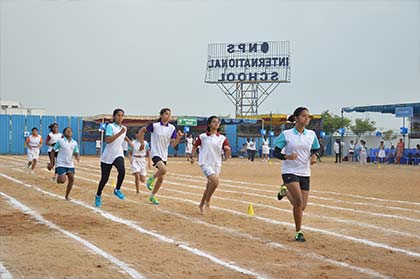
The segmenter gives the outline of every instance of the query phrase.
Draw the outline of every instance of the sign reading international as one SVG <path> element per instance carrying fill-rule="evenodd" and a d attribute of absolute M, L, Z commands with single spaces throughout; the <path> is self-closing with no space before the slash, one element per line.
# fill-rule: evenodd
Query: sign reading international
<path fill-rule="evenodd" d="M 262 83 L 285 82 L 290 82 L 290 66 L 291 62 L 290 55 L 290 41 L 281 41 L 279 42 L 257 42 L 239 43 L 235 44 L 231 43 L 226 43 L 210 44 L 208 47 L 208 56 L 205 83 L 246 83 L 257 82 Z"/>

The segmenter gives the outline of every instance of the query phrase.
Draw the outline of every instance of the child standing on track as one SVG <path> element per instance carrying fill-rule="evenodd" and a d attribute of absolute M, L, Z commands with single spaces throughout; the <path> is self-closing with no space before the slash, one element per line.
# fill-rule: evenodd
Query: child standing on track
<path fill-rule="evenodd" d="M 293 207 L 293 213 L 296 227 L 295 240 L 301 242 L 306 241 L 303 233 L 301 229 L 302 223 L 303 212 L 307 205 L 310 186 L 310 165 L 315 164 L 318 156 L 317 152 L 320 147 L 317 137 L 314 131 L 305 129 L 309 123 L 310 119 L 309 109 L 302 107 L 298 107 L 288 119 L 291 122 L 295 123 L 294 128 L 282 132 L 279 137 L 275 140 L 275 157 L 281 160 L 285 160 L 282 165 L 282 175 L 283 181 L 287 188 L 287 196 Z M 286 150 L 282 154 L 282 148 Z"/>
<path fill-rule="evenodd" d="M 139 132 L 139 140 L 141 144 L 140 150 L 145 149 L 144 136 L 146 132 L 151 132 L 151 155 L 153 164 L 158 170 L 147 179 L 147 188 L 153 192 L 148 199 L 155 205 L 159 205 L 159 202 L 155 196 L 162 184 L 164 176 L 167 172 L 166 163 L 167 165 L 168 152 L 169 144 L 173 147 L 177 145 L 184 134 L 180 131 L 177 132 L 175 126 L 169 123 L 171 119 L 171 110 L 168 108 L 163 108 L 160 112 L 160 117 L 158 121 L 159 122 L 151 123 L 146 127 L 142 127 Z"/>
<path fill-rule="evenodd" d="M 186 151 L 185 151 L 186 153 L 187 161 L 189 161 L 192 153 L 193 146 L 193 142 L 194 142 L 192 134 L 189 134 L 187 138 L 186 139 Z"/>
<path fill-rule="evenodd" d="M 207 121 L 207 132 L 200 135 L 195 143 L 190 159 L 191 163 L 194 164 L 194 154 L 199 145 L 200 149 L 199 165 L 204 175 L 207 179 L 207 184 L 200 203 L 199 208 L 202 215 L 204 211 L 203 208 L 210 209 L 210 201 L 212 196 L 219 184 L 219 176 L 222 164 L 222 159 L 221 161 L 223 150 L 226 154 L 226 159 L 231 157 L 231 150 L 227 138 L 219 133 L 220 129 L 220 119 L 216 116 L 210 116 Z"/>
<path fill-rule="evenodd" d="M 53 154 L 53 148 L 55 144 L 58 140 L 62 138 L 62 134 L 59 132 L 57 123 L 52 123 L 49 127 L 50 132 L 47 137 L 46 140 L 46 144 L 48 147 L 48 154 L 50 161 L 47 166 L 47 168 L 49 171 L 53 169 L 55 165 L 55 157 L 56 159 L 58 153 L 54 152 Z M 53 180 L 57 179 L 56 178 L 56 175 L 54 175 Z"/>
<path fill-rule="evenodd" d="M 268 140 L 266 136 L 264 136 L 262 142 L 262 153 L 263 161 L 268 162 L 269 160 L 269 153 L 270 151 L 269 144 Z"/>
<path fill-rule="evenodd" d="M 122 125 L 124 115 L 124 111 L 121 109 L 115 109 L 113 113 L 113 123 L 107 124 L 105 135 L 105 140 L 107 144 L 101 158 L 101 179 L 99 183 L 97 193 L 95 197 L 95 206 L 99 207 L 102 205 L 101 194 L 109 178 L 113 166 L 117 167 L 118 173 L 117 183 L 113 193 L 120 199 L 125 199 L 124 194 L 120 190 L 125 176 L 124 153 L 122 144 L 124 140 L 131 143 L 126 135 L 127 128 Z"/>
<path fill-rule="evenodd" d="M 147 168 L 151 169 L 151 165 L 150 150 L 149 144 L 145 141 L 145 146 L 143 150 L 140 150 L 140 146 L 141 144 L 139 140 L 139 132 L 136 136 L 137 139 L 133 141 L 133 147 L 129 149 L 128 156 L 130 161 L 132 172 L 135 177 L 136 192 L 139 194 L 139 190 L 140 182 L 146 182 L 147 174 Z M 148 164 L 146 168 L 146 158 L 147 156 Z"/>
<path fill-rule="evenodd" d="M 72 129 L 68 127 L 63 130 L 64 137 L 57 140 L 51 152 L 54 157 L 58 151 L 57 160 L 57 166 L 54 172 L 58 175 L 57 180 L 57 184 L 65 184 L 67 175 L 68 181 L 65 197 L 66 200 L 70 200 L 69 195 L 73 185 L 74 181 L 75 167 L 74 169 L 73 154 L 79 163 L 80 157 L 79 150 L 77 142 L 72 137 Z"/>
<path fill-rule="evenodd" d="M 34 174 L 34 170 L 38 159 L 39 159 L 40 148 L 42 145 L 43 141 L 41 135 L 38 134 L 38 129 L 35 127 L 31 129 L 32 133 L 26 140 L 27 154 L 28 161 L 27 168 L 30 174 Z"/>

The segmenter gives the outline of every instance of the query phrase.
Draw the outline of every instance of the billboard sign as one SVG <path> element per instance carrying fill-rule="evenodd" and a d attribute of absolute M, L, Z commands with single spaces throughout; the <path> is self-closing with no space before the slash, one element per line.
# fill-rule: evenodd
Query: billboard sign
<path fill-rule="evenodd" d="M 271 83 L 290 82 L 290 67 L 291 63 L 290 54 L 290 41 L 281 41 L 277 42 L 257 42 L 235 43 L 224 43 L 210 44 L 208 47 L 208 55 L 205 80 L 206 83 L 251 83 L 255 82 L 264 83 Z"/>

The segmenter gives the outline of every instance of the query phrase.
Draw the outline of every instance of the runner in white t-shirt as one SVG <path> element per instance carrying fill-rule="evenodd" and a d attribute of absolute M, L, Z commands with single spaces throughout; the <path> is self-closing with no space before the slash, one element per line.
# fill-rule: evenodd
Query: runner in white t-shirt
<path fill-rule="evenodd" d="M 80 157 L 79 149 L 77 142 L 72 137 L 72 130 L 70 127 L 66 127 L 63 131 L 64 137 L 59 139 L 55 144 L 52 151 L 51 151 L 54 157 L 57 154 L 57 164 L 55 172 L 58 175 L 57 180 L 57 184 L 64 184 L 66 181 L 66 176 L 68 177 L 68 181 L 65 198 L 66 200 L 70 200 L 69 195 L 71 191 L 74 181 L 75 167 L 74 169 L 73 155 L 79 163 Z"/>
<path fill-rule="evenodd" d="M 189 161 L 191 156 L 193 147 L 194 141 L 192 134 L 189 134 L 185 140 L 186 142 L 185 144 L 186 148 L 185 150 L 187 161 Z"/>
<path fill-rule="evenodd" d="M 151 169 L 151 164 L 150 149 L 149 145 L 145 140 L 145 148 L 141 151 L 140 148 L 141 144 L 139 140 L 139 133 L 136 134 L 137 139 L 132 142 L 133 146 L 129 148 L 128 155 L 130 161 L 132 172 L 135 177 L 136 192 L 139 194 L 140 181 L 142 183 L 146 182 L 147 174 L 147 168 Z M 147 167 L 146 164 L 146 156 L 147 158 Z"/>
<path fill-rule="evenodd" d="M 269 142 L 266 136 L 264 136 L 262 142 L 262 153 L 263 161 L 264 161 L 268 162 L 269 160 L 269 154 L 270 150 L 269 146 Z"/>
<path fill-rule="evenodd" d="M 40 148 L 42 145 L 43 141 L 41 135 L 38 134 L 38 129 L 35 127 L 31 129 L 32 133 L 26 140 L 27 153 L 28 161 L 27 168 L 30 174 L 34 174 L 34 170 L 38 159 L 39 159 Z"/>
<path fill-rule="evenodd" d="M 56 159 L 58 153 L 56 152 L 55 151 L 53 155 L 53 148 L 56 142 L 63 137 L 61 133 L 59 132 L 57 123 L 52 123 L 54 124 L 49 125 L 48 129 L 49 127 L 50 132 L 47 137 L 45 143 L 48 147 L 48 154 L 50 161 L 47 166 L 47 169 L 50 171 L 54 168 L 55 164 L 55 157 Z M 55 173 L 53 178 L 54 182 L 56 178 L 56 174 Z"/>
<path fill-rule="evenodd" d="M 282 175 L 283 181 L 287 188 L 287 196 L 293 206 L 293 212 L 296 229 L 295 240 L 301 242 L 306 241 L 301 230 L 303 211 L 307 206 L 310 184 L 310 165 L 315 164 L 319 155 L 317 153 L 320 147 L 317 137 L 314 131 L 304 128 L 310 123 L 310 115 L 308 109 L 303 107 L 298 107 L 288 119 L 291 122 L 295 122 L 295 127 L 291 129 L 282 132 L 275 141 L 275 157 L 285 161 L 282 162 Z M 280 193 L 284 191 L 282 186 Z M 284 147 L 284 153 L 281 152 Z"/>
<path fill-rule="evenodd" d="M 107 144 L 101 158 L 101 178 L 95 198 L 95 206 L 99 207 L 102 205 L 101 194 L 109 178 L 113 166 L 117 167 L 118 173 L 116 187 L 114 190 L 114 194 L 120 199 L 125 199 L 124 194 L 120 191 L 125 175 L 124 154 L 122 144 L 124 140 L 131 143 L 126 135 L 127 128 L 122 125 L 124 115 L 124 111 L 121 109 L 115 109 L 113 112 L 113 122 L 107 125 L 105 135 L 105 140 Z"/>
<path fill-rule="evenodd" d="M 162 184 L 164 176 L 167 172 L 166 163 L 167 165 L 168 152 L 169 144 L 173 147 L 177 145 L 184 134 L 180 131 L 177 132 L 175 127 L 168 122 L 171 120 L 171 110 L 168 108 L 163 108 L 160 112 L 160 117 L 158 121 L 159 122 L 151 123 L 146 127 L 142 127 L 139 132 L 139 140 L 141 144 L 140 150 L 145 149 L 144 136 L 146 132 L 151 132 L 151 155 L 153 164 L 158 170 L 147 179 L 147 188 L 153 192 L 148 199 L 155 205 L 159 205 L 159 202 L 155 196 Z"/>
<path fill-rule="evenodd" d="M 227 138 L 219 133 L 220 129 L 220 119 L 216 116 L 210 116 L 207 121 L 207 132 L 200 134 L 194 145 L 190 159 L 191 163 L 194 164 L 194 154 L 197 148 L 200 146 L 200 155 L 198 163 L 204 175 L 207 179 L 206 189 L 203 194 L 199 207 L 201 213 L 203 213 L 203 206 L 210 210 L 210 201 L 213 194 L 219 184 L 219 176 L 222 164 L 222 153 L 226 152 L 226 158 L 230 158 L 231 154 L 231 150 Z"/>

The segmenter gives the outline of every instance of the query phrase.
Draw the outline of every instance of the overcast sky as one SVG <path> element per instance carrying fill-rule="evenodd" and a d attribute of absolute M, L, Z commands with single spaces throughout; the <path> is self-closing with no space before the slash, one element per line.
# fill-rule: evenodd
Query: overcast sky
<path fill-rule="evenodd" d="M 313 114 L 328 110 L 338 114 L 343 106 L 416 102 L 420 102 L 420 0 L 334 0 L 327 1 L 235 0 L 45 0 L 0 0 L 0 92 L 2 99 L 21 101 L 25 106 L 46 108 L 49 114 L 76 115 L 89 115 L 112 112 L 115 107 L 122 107 L 130 115 L 157 115 L 160 108 L 169 106 L 175 115 L 234 115 L 234 107 L 216 86 L 204 83 L 208 44 L 215 42 L 238 42 L 291 40 L 292 79 L 290 84 L 281 84 L 260 108 L 260 113 L 291 113 L 296 106 L 307 106 Z M 378 126 L 397 129 L 402 121 L 391 116 L 371 113 L 367 116 L 378 122 Z M 365 114 L 348 114 L 351 118 L 366 117 Z"/>

